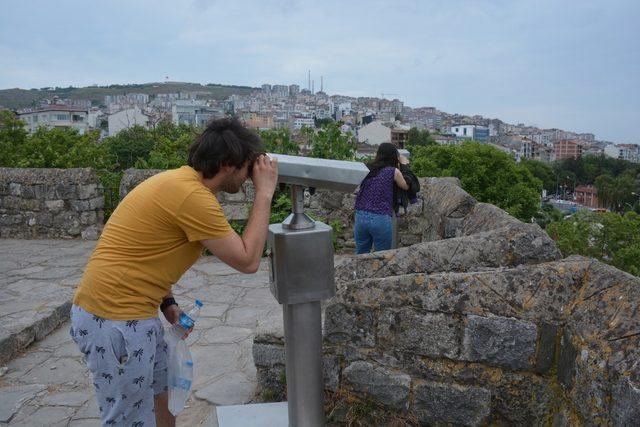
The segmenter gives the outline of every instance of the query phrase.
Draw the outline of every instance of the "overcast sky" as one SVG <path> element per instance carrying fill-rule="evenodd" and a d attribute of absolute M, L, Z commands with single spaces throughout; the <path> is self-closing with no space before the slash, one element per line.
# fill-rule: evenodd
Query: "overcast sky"
<path fill-rule="evenodd" d="M 549 0 L 325 1 L 266 0 L 256 1 L 200 0 L 103 0 L 97 1 L 3 0 L 0 4 L 0 89 L 19 87 L 74 86 L 155 82 L 164 80 L 258 86 L 263 83 L 307 85 L 307 70 L 311 70 L 317 91 L 320 87 L 320 76 L 324 75 L 326 93 L 359 96 L 378 96 L 382 93 L 394 93 L 410 107 L 434 106 L 446 112 L 481 115 L 510 122 L 596 134 L 596 138 L 620 142 L 640 143 L 640 0 L 574 1 Z"/>

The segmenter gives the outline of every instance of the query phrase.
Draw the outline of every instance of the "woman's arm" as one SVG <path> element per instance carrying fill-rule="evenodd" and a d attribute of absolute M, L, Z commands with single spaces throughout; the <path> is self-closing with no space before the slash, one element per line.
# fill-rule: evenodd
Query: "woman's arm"
<path fill-rule="evenodd" d="M 408 190 L 409 186 L 405 180 L 401 172 L 398 168 L 394 168 L 394 181 L 397 186 L 403 190 Z"/>

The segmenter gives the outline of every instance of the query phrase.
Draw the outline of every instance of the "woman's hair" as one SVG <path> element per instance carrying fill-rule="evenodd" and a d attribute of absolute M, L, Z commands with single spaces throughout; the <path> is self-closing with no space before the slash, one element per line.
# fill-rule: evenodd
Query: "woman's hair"
<path fill-rule="evenodd" d="M 370 171 L 366 178 L 374 177 L 385 167 L 398 167 L 398 157 L 399 153 L 395 145 L 391 143 L 381 143 L 378 148 L 375 159 L 367 165 Z"/>
<path fill-rule="evenodd" d="M 205 179 L 211 178 L 217 174 L 222 166 L 228 165 L 240 168 L 248 161 L 252 163 L 259 154 L 263 152 L 262 141 L 258 135 L 245 127 L 236 118 L 223 118 L 210 121 L 205 129 L 196 139 L 189 149 L 188 158 L 188 165 L 202 173 Z"/>

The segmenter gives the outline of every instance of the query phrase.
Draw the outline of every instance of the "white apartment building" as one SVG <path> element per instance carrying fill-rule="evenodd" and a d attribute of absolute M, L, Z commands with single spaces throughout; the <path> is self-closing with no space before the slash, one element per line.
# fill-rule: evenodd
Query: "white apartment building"
<path fill-rule="evenodd" d="M 33 133 L 40 127 L 45 127 L 49 129 L 58 128 L 72 128 L 77 130 L 80 134 L 84 134 L 88 129 L 87 111 L 83 109 L 60 104 L 51 104 L 40 108 L 24 110 L 18 113 L 18 118 L 24 122 L 29 133 Z"/>
<path fill-rule="evenodd" d="M 374 121 L 360 128 L 357 133 L 358 142 L 372 146 L 377 146 L 383 143 L 391 143 L 391 128 L 385 125 L 380 121 Z"/>
<path fill-rule="evenodd" d="M 135 105 L 135 107 L 122 110 L 109 115 L 107 118 L 108 124 L 108 134 L 111 136 L 115 135 L 121 131 L 132 127 L 136 125 L 147 127 L 149 122 L 149 116 L 142 112 L 141 108 Z"/>
<path fill-rule="evenodd" d="M 194 100 L 180 100 L 174 102 L 171 113 L 172 121 L 175 125 L 185 124 L 200 127 L 204 127 L 210 119 L 224 117 L 224 112 L 218 109 L 207 106 L 206 101 Z"/>
<path fill-rule="evenodd" d="M 609 144 L 604 149 L 604 154 L 610 157 L 630 161 L 636 163 L 640 163 L 640 146 L 635 144 L 617 144 L 619 145 Z"/>
<path fill-rule="evenodd" d="M 311 127 L 315 127 L 315 122 L 313 118 L 312 117 L 304 116 L 294 116 L 293 119 L 293 129 L 299 130 L 304 126 Z"/>

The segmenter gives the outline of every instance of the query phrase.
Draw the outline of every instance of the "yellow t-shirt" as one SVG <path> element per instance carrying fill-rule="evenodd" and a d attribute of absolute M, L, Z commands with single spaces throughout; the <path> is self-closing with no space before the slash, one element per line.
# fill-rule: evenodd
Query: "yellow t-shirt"
<path fill-rule="evenodd" d="M 169 293 L 171 287 L 198 258 L 203 250 L 200 240 L 224 237 L 233 232 L 215 195 L 202 183 L 199 173 L 187 165 L 177 169 L 163 172 L 148 179 L 132 190 L 120 203 L 106 224 L 98 243 L 88 263 L 73 302 L 93 314 L 112 320 L 130 320 L 156 317 L 161 299 Z"/>

